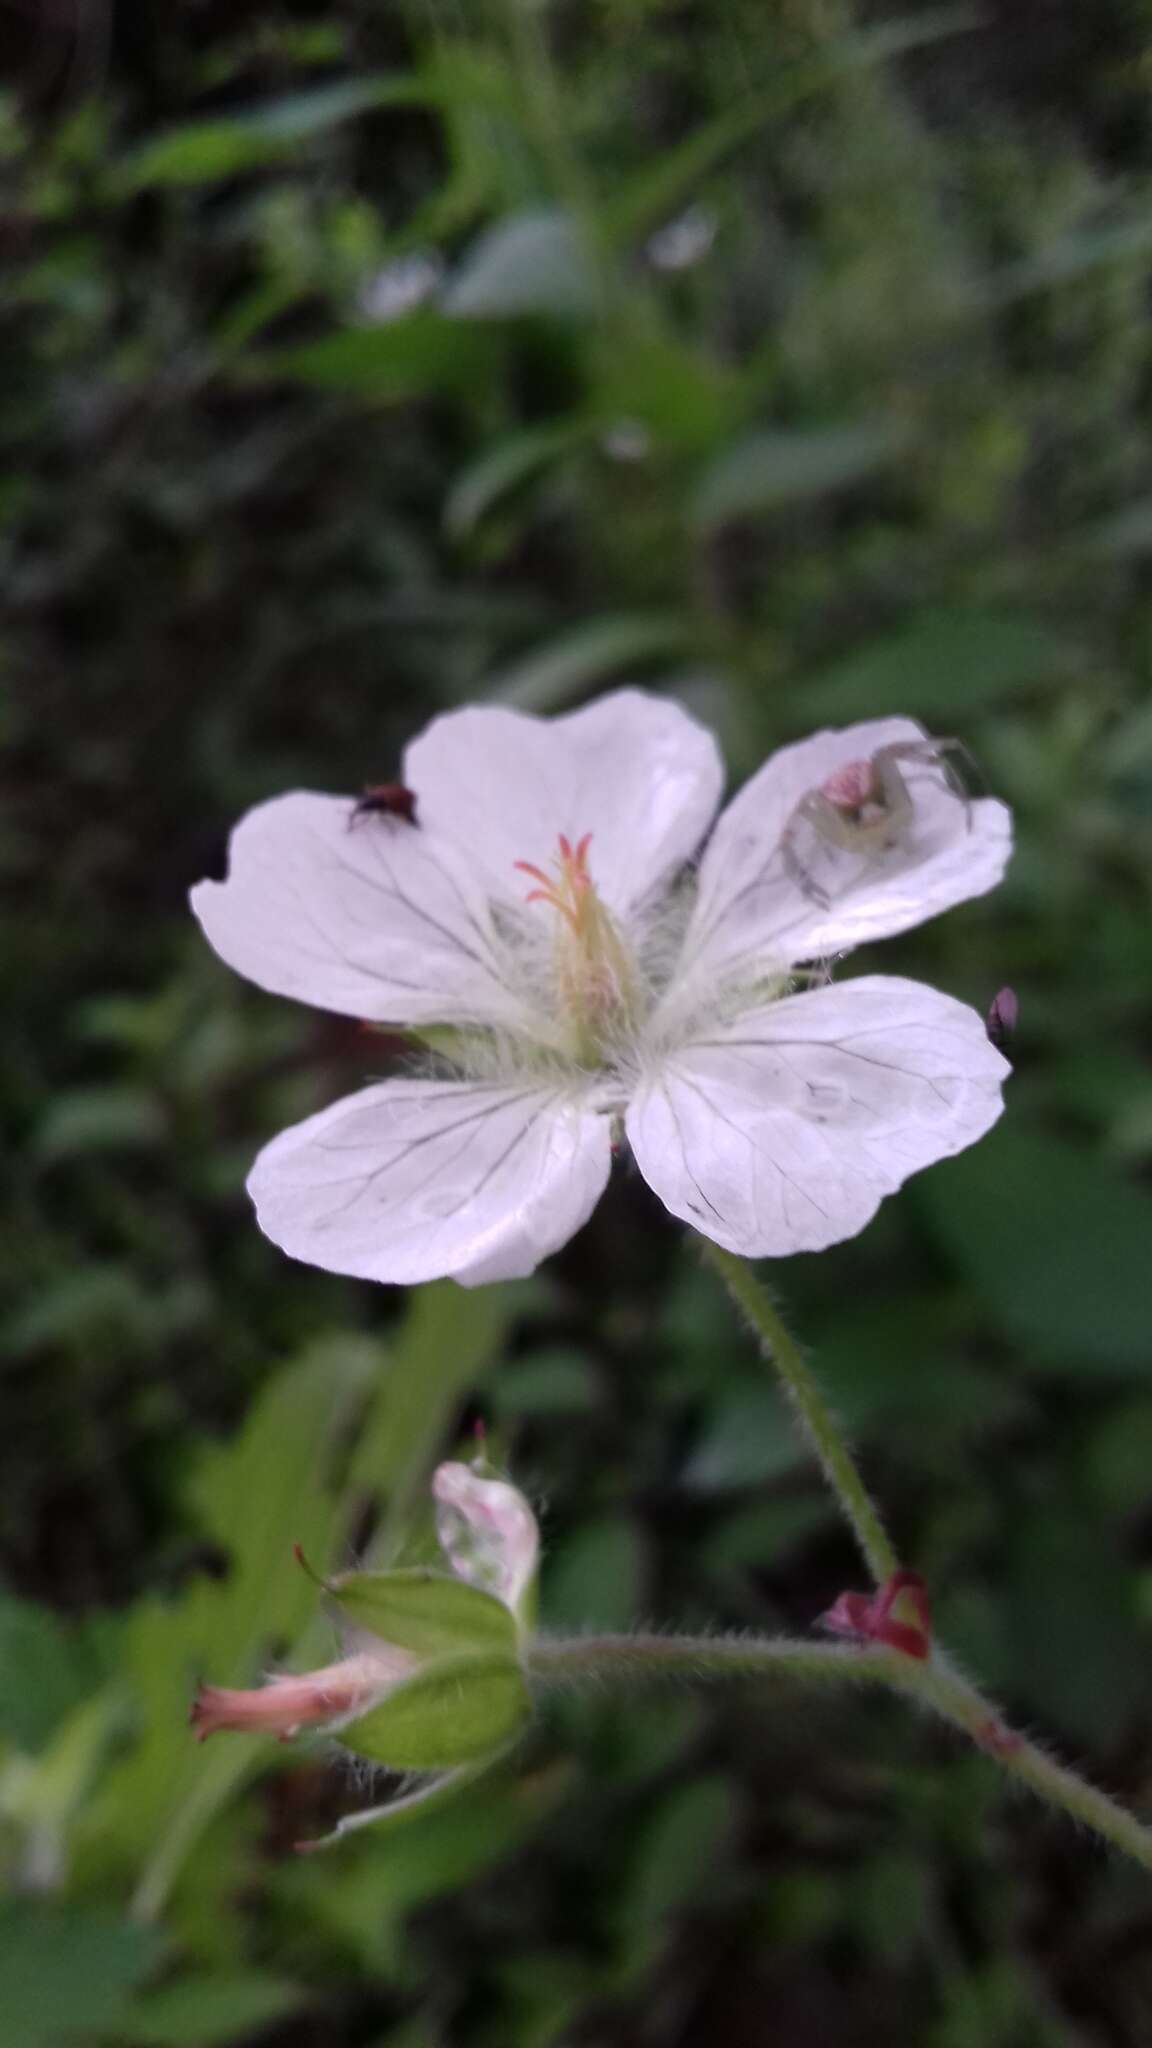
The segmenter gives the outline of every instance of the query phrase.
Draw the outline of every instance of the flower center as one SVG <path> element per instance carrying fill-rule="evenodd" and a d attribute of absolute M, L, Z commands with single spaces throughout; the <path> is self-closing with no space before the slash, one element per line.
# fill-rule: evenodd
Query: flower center
<path fill-rule="evenodd" d="M 602 1059 L 612 1040 L 634 1021 L 638 1002 L 635 962 L 611 914 L 601 900 L 588 869 L 588 849 L 593 835 L 586 833 L 574 844 L 561 832 L 549 871 L 525 860 L 514 864 L 536 884 L 525 900 L 546 903 L 555 914 L 554 977 L 556 1001 L 569 1027 L 570 1049 L 578 1061 L 591 1064 Z"/>

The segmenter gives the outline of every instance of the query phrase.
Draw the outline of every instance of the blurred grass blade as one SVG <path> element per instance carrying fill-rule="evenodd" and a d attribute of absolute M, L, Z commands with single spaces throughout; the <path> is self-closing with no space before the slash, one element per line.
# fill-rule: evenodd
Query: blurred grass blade
<path fill-rule="evenodd" d="M 415 79 L 385 78 L 346 80 L 304 91 L 224 116 L 208 118 L 171 129 L 146 142 L 119 166 L 114 180 L 122 193 L 164 185 L 195 185 L 225 179 L 294 153 L 301 145 L 369 109 L 385 105 L 410 104 L 426 96 Z"/>
<path fill-rule="evenodd" d="M 688 632 L 683 622 L 669 615 L 625 614 L 593 620 L 554 637 L 490 680 L 488 693 L 493 699 L 526 710 L 545 712 L 560 708 L 591 687 L 616 676 L 636 664 L 649 664 L 683 652 Z"/>
<path fill-rule="evenodd" d="M 388 1511 L 374 1553 L 388 1560 L 391 1542 L 407 1527 L 426 1488 L 430 1472 L 456 1403 L 500 1354 L 516 1304 L 516 1291 L 503 1285 L 465 1290 L 449 1279 L 413 1289 L 404 1320 L 359 1431 L 346 1486 L 349 1496 L 364 1492 L 385 1496 Z"/>
<path fill-rule="evenodd" d="M 718 455 L 704 471 L 692 500 L 691 509 L 696 526 L 706 530 L 856 484 L 897 460 L 909 445 L 908 431 L 895 422 L 864 420 L 859 422 L 816 428 L 768 429 L 749 435 Z"/>
<path fill-rule="evenodd" d="M 486 449 L 457 476 L 448 495 L 444 512 L 444 528 L 455 539 L 465 539 L 494 507 L 549 466 L 553 459 L 580 444 L 594 430 L 581 421 L 564 420 L 526 429 L 504 437 Z"/>
<path fill-rule="evenodd" d="M 837 40 L 821 58 L 802 61 L 783 71 L 774 84 L 699 128 L 628 182 L 621 197 L 607 194 L 605 220 L 609 232 L 623 241 L 647 232 L 691 197 L 703 179 L 732 153 L 792 107 L 835 84 L 843 73 L 884 63 L 913 50 L 980 27 L 979 10 L 961 5 L 926 10 L 922 15 L 902 17 Z"/>
<path fill-rule="evenodd" d="M 1104 223 L 1095 228 L 1077 230 L 1055 240 L 993 276 L 983 296 L 992 307 L 1007 304 L 1020 297 L 1066 284 L 1100 267 L 1144 259 L 1152 255 L 1152 213 L 1146 211 L 1134 219 Z"/>
<path fill-rule="evenodd" d="M 933 722 L 953 712 L 959 717 L 981 707 L 1013 699 L 1056 680 L 1066 684 L 1082 671 L 1082 659 L 1076 646 L 1038 620 L 1021 613 L 952 607 L 919 612 L 909 624 L 871 641 L 825 669 L 798 677 L 793 689 L 804 719 L 848 720 L 904 713 Z"/>

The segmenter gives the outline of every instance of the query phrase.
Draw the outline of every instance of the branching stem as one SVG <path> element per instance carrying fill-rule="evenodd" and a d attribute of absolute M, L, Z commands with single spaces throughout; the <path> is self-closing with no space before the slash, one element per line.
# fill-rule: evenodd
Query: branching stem
<path fill-rule="evenodd" d="M 1152 1871 L 1152 1830 L 1107 1795 L 1005 1724 L 996 1706 L 956 1673 L 938 1650 L 926 1662 L 879 1645 L 856 1646 L 780 1638 L 638 1635 L 591 1636 L 566 1640 L 537 1639 L 527 1653 L 528 1673 L 537 1686 L 648 1682 L 679 1678 L 691 1681 L 780 1677 L 804 1682 L 882 1685 L 941 1717 L 969 1737 L 1005 1774 Z"/>

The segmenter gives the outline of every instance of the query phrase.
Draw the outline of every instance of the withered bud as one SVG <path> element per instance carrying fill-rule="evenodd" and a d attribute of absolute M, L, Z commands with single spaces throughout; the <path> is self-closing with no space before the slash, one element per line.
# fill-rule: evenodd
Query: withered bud
<path fill-rule="evenodd" d="M 830 1632 L 860 1642 L 876 1642 L 922 1661 L 929 1657 L 931 1646 L 931 1624 L 926 1584 L 919 1573 L 902 1568 L 891 1575 L 873 1596 L 852 1592 L 842 1593 L 820 1620 L 820 1625 Z"/>
<path fill-rule="evenodd" d="M 310 1673 L 272 1677 L 261 1688 L 233 1689 L 199 1685 L 188 1716 L 199 1742 L 218 1730 L 252 1730 L 276 1734 L 280 1740 L 289 1740 L 301 1727 L 332 1723 L 365 1711 L 418 1667 L 418 1658 L 396 1647 L 381 1645 L 380 1649 L 361 1653 Z"/>

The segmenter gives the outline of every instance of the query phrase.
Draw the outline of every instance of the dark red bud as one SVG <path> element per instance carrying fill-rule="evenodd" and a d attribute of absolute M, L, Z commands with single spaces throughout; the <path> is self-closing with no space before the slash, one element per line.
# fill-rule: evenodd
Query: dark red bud
<path fill-rule="evenodd" d="M 903 1568 L 891 1575 L 872 1597 L 855 1591 L 842 1593 L 827 1612 L 819 1618 L 819 1625 L 832 1632 L 858 1642 L 877 1642 L 922 1661 L 930 1655 L 931 1627 L 927 1588 L 921 1574 Z"/>
<path fill-rule="evenodd" d="M 1016 1031 L 1019 1007 L 1016 995 L 1011 987 L 1003 987 L 994 998 L 986 1016 L 986 1029 L 988 1037 L 994 1046 L 1001 1048 Z"/>

